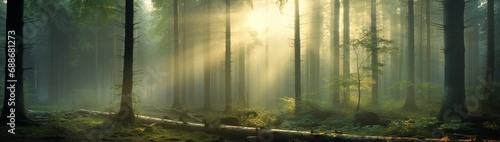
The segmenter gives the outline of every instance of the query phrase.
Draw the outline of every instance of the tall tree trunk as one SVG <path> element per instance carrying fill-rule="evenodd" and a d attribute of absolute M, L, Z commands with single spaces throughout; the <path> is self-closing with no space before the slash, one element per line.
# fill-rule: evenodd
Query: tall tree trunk
<path fill-rule="evenodd" d="M 333 19 L 332 22 L 332 31 L 330 35 L 331 41 L 332 41 L 330 49 L 332 54 L 330 57 L 331 57 L 331 61 L 333 62 L 333 66 L 331 74 L 332 77 L 337 78 L 339 77 L 339 71 L 340 57 L 339 50 L 340 49 L 339 42 L 339 21 L 340 1 L 338 0 L 331 0 L 331 10 Z M 339 99 L 339 95 L 340 89 L 339 91 L 340 84 L 336 82 L 335 81 L 333 88 L 333 105 L 339 105 L 340 101 Z"/>
<path fill-rule="evenodd" d="M 350 15 L 350 11 L 349 0 L 343 0 L 343 27 L 344 25 L 343 34 L 343 74 L 345 75 L 349 75 L 350 73 L 350 25 L 349 17 Z M 344 82 L 343 87 L 344 87 L 343 92 L 344 102 L 343 104 L 347 106 L 350 100 L 349 98 L 350 90 L 350 84 Z"/>
<path fill-rule="evenodd" d="M 125 7 L 125 39 L 124 56 L 123 75 L 121 101 L 120 110 L 118 114 L 118 120 L 128 123 L 133 123 L 135 120 L 133 109 L 132 93 L 133 73 L 133 67 L 134 33 L 134 11 L 133 7 L 134 1 L 132 0 L 126 0 Z"/>
<path fill-rule="evenodd" d="M 180 88 L 179 75 L 180 75 L 179 68 L 179 41 L 178 14 L 178 6 L 179 8 L 178 0 L 174 0 L 173 4 L 174 8 L 173 7 L 174 13 L 174 89 L 173 104 L 172 108 L 179 108 L 181 107 L 179 95 Z"/>
<path fill-rule="evenodd" d="M 239 102 L 242 106 L 245 102 L 245 65 L 245 50 L 246 44 L 242 44 L 238 50 L 239 50 L 238 53 L 239 54 L 238 65 L 239 69 L 238 70 L 239 74 L 238 81 L 238 96 Z"/>
<path fill-rule="evenodd" d="M 395 54 L 391 54 L 391 67 L 390 71 L 392 76 L 390 76 L 390 85 L 397 83 L 400 79 L 400 72 L 398 72 L 400 59 L 400 54 L 396 53 Z M 392 43 L 393 48 L 394 47 L 398 47 L 398 43 L 402 42 L 401 41 L 401 37 L 398 36 L 398 33 L 401 32 L 398 28 L 396 20 L 398 15 L 397 14 L 396 12 L 392 12 L 390 15 L 390 24 L 392 28 L 390 28 L 391 32 L 391 40 L 396 41 Z M 393 89 L 389 91 L 391 92 L 391 96 L 394 98 L 400 94 L 398 93 L 400 93 L 398 89 Z M 401 47 L 398 48 L 401 50 Z"/>
<path fill-rule="evenodd" d="M 372 98 L 371 102 L 373 105 L 377 105 L 378 103 L 378 77 L 379 73 L 378 68 L 378 61 L 377 32 L 377 28 L 376 23 L 377 25 L 376 16 L 376 0 L 371 0 L 371 24 L 370 28 L 371 32 L 371 38 L 372 42 L 371 53 L 372 58 L 371 62 L 372 70 L 371 69 L 372 74 L 372 78 L 374 82 L 372 85 Z"/>
<path fill-rule="evenodd" d="M 300 23 L 299 6 L 299 2 L 298 0 L 294 0 L 294 7 L 295 5 L 294 12 L 294 44 L 295 72 L 295 113 L 299 112 L 301 109 L 301 64 L 300 55 L 301 57 L 300 48 Z"/>
<path fill-rule="evenodd" d="M 50 78 L 51 76 L 49 87 L 48 102 L 51 104 L 58 104 L 60 99 L 59 98 L 59 94 L 57 88 L 57 83 L 58 79 L 57 72 L 57 67 L 56 63 L 57 59 L 56 49 L 58 43 L 60 43 L 55 41 L 58 39 L 57 35 L 60 35 L 56 32 L 56 28 L 54 23 L 51 23 L 50 26 L 50 45 L 51 43 L 50 52 L 50 56 L 51 54 L 50 61 Z"/>
<path fill-rule="evenodd" d="M 266 18 L 265 35 L 266 36 L 265 43 L 265 62 L 265 66 L 264 75 L 265 79 L 261 79 L 264 80 L 264 84 L 263 82 L 262 85 L 265 85 L 266 88 L 264 88 L 265 92 L 263 93 L 268 94 L 273 93 L 275 92 L 271 92 L 268 86 L 269 82 L 270 82 L 269 78 L 270 78 L 269 56 L 269 49 L 270 51 L 269 42 L 269 23 L 270 21 L 269 16 L 270 18 L 269 14 L 266 14 L 265 20 Z M 266 13 L 269 13 L 269 4 L 270 0 L 266 0 L 265 3 Z"/>
<path fill-rule="evenodd" d="M 424 81 L 423 78 L 423 46 L 424 48 L 423 39 L 423 14 L 424 6 L 423 8 L 424 1 L 422 0 L 420 1 L 419 2 L 420 6 L 419 27 L 419 47 L 418 60 L 419 58 L 417 70 L 418 70 L 418 79 L 421 83 Z M 422 85 L 419 85 L 419 90 L 423 90 Z"/>
<path fill-rule="evenodd" d="M 8 132 L 14 134 L 15 134 L 15 125 L 20 126 L 30 124 L 31 122 L 27 117 L 25 111 L 24 86 L 23 88 L 24 83 L 23 78 L 24 74 L 23 67 L 24 41 L 23 32 L 23 27 L 24 23 L 23 19 L 24 9 L 24 0 L 8 0 L 7 3 L 6 31 L 5 58 L 6 58 L 4 72 L 5 70 L 4 95 L 2 112 L 0 122 L 4 125 L 10 126 Z"/>
<path fill-rule="evenodd" d="M 100 74 L 101 73 L 99 70 L 99 62 L 98 58 L 99 54 L 98 49 L 98 33 L 99 29 L 97 27 L 95 32 L 94 39 L 94 74 L 95 84 L 94 92 L 95 97 L 97 100 L 97 104 L 101 104 L 101 103 L 103 99 L 103 94 L 100 93 L 102 93 L 100 90 L 101 85 L 100 82 L 101 77 Z"/>
<path fill-rule="evenodd" d="M 181 90 L 180 93 L 181 105 L 186 105 L 187 97 L 187 70 L 187 58 L 186 53 L 187 55 L 187 50 L 186 33 L 187 25 L 186 18 L 187 20 L 186 14 L 187 10 L 186 9 L 186 2 L 185 0 L 181 0 L 179 4 L 179 11 L 182 15 L 180 18 L 180 27 L 182 34 L 182 39 L 180 39 L 180 45 L 181 43 L 180 50 L 180 59 L 182 60 L 182 64 L 180 64 L 181 68 L 180 75 L 181 73 L 181 77 L 180 86 Z"/>
<path fill-rule="evenodd" d="M 312 12 L 309 41 L 310 41 L 308 48 L 309 48 L 308 54 L 310 60 L 308 65 L 309 67 L 309 77 L 310 75 L 309 89 L 308 93 L 310 93 L 311 97 L 315 99 L 319 99 L 320 89 L 320 66 L 319 68 L 320 63 L 319 56 L 320 56 L 319 52 L 320 52 L 321 39 L 322 15 L 321 16 L 322 8 L 321 1 L 315 0 L 317 1 L 308 1 L 311 2 Z"/>
<path fill-rule="evenodd" d="M 494 42 L 495 36 L 494 38 L 495 31 L 494 26 L 494 0 L 488 0 L 487 3 L 487 49 L 486 70 L 486 75 L 485 77 L 487 82 L 484 88 L 484 94 L 485 100 L 481 104 L 482 109 L 482 113 L 487 113 L 493 109 L 492 107 L 493 103 L 492 98 L 493 98 L 494 90 L 493 83 L 494 79 L 495 49 Z"/>
<path fill-rule="evenodd" d="M 405 7 L 405 1 L 407 0 L 401 0 L 400 7 L 401 11 L 400 16 L 400 38 L 400 54 L 399 59 L 400 61 L 398 66 L 399 66 L 398 70 L 399 80 L 397 81 L 402 81 L 405 79 L 404 68 L 404 60 L 406 47 L 405 46 L 407 41 L 405 40 L 408 40 L 402 37 L 406 37 L 407 32 L 408 32 L 406 27 L 408 26 L 407 24 L 407 20 L 405 20 L 405 13 L 407 13 L 407 9 Z M 400 98 L 401 100 L 401 96 L 400 94 L 396 94 L 394 97 L 399 100 Z M 404 90 L 400 90 L 399 92 L 404 92 Z"/>
<path fill-rule="evenodd" d="M 443 4 L 444 10 L 443 22 L 444 30 L 444 38 L 445 46 L 444 50 L 445 56 L 445 67 L 444 65 L 445 76 L 444 81 L 445 93 L 441 108 L 437 116 L 438 120 L 449 121 L 453 119 L 464 119 L 468 117 L 468 111 L 465 102 L 464 72 L 464 49 L 465 51 L 464 42 L 464 10 L 465 2 L 460 0 L 444 0 Z"/>
<path fill-rule="evenodd" d="M 194 38 L 197 38 L 196 34 L 198 34 L 197 28 L 192 28 L 195 27 L 199 27 L 194 19 L 195 14 L 200 13 L 194 9 L 198 7 L 193 7 L 193 6 L 189 7 L 189 5 L 185 7 L 186 11 L 192 13 L 188 13 L 187 17 L 186 17 L 188 21 L 187 22 L 188 37 L 191 37 L 189 41 L 186 39 L 184 40 L 188 43 L 186 51 L 187 70 L 186 72 L 187 74 L 187 89 L 186 91 L 187 95 L 187 99 L 186 99 L 188 103 L 191 103 L 191 105 L 194 105 L 196 89 L 195 86 L 195 78 L 194 69 L 195 59 L 194 54 L 195 50 L 194 49 L 195 45 L 200 41 Z M 191 2 L 190 5 L 194 5 L 196 3 Z"/>
<path fill-rule="evenodd" d="M 230 9 L 230 5 L 231 1 L 230 0 L 226 0 L 226 31 L 225 36 L 226 34 L 226 40 L 225 45 L 226 43 L 225 49 L 226 47 L 225 56 L 225 103 L 225 111 L 227 112 L 231 111 L 232 99 L 231 93 L 232 94 L 231 88 L 232 90 L 231 83 L 231 34 Z"/>
<path fill-rule="evenodd" d="M 203 48 L 204 50 L 204 100 L 204 109 L 206 110 L 210 110 L 212 109 L 211 104 L 211 92 L 210 86 L 211 78 L 210 74 L 211 68 L 211 32 L 210 34 L 211 30 L 210 31 L 211 25 L 211 0 L 206 0 L 206 12 L 205 16 L 206 28 L 205 47 Z"/>
<path fill-rule="evenodd" d="M 407 62 L 408 68 L 408 72 L 407 76 L 409 81 L 413 84 L 415 83 L 414 78 L 414 43 L 414 5 L 413 0 L 408 0 L 408 61 L 407 59 L 408 63 Z M 418 109 L 416 103 L 415 104 L 414 86 L 412 85 L 408 85 L 408 87 L 406 99 L 403 109 L 407 110 L 414 111 Z"/>
<path fill-rule="evenodd" d="M 427 82 L 431 82 L 431 35 L 430 26 L 431 28 L 430 21 L 430 0 L 426 0 L 426 21 L 426 55 L 427 59 L 426 60 L 425 81 Z M 430 86 L 427 86 L 427 95 L 428 93 L 430 97 L 433 95 L 430 95 L 431 91 L 430 90 Z M 431 98 L 428 99 L 430 100 Z"/>

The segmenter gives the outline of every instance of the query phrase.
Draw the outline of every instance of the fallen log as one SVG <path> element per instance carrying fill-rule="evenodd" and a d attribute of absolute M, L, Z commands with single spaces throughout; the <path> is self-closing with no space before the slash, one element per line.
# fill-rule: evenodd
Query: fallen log
<path fill-rule="evenodd" d="M 172 109 L 172 111 L 173 111 L 180 114 L 182 116 L 186 116 L 190 118 L 199 122 L 203 122 L 203 120 L 194 116 L 194 114 L 190 113 L 187 111 L 183 111 L 176 109 Z"/>
<path fill-rule="evenodd" d="M 199 118 L 195 116 L 199 116 L 201 115 L 190 113 L 190 112 L 177 109 L 163 108 L 158 107 L 153 105 L 152 107 L 151 105 L 151 108 L 159 112 L 170 112 L 168 111 L 172 112 L 180 114 L 179 115 L 188 117 L 196 121 L 201 123 L 202 122 L 204 121 L 200 118 Z"/>
<path fill-rule="evenodd" d="M 185 122 L 167 119 L 164 119 L 138 115 L 136 117 L 138 121 L 147 124 L 155 123 L 157 125 L 170 129 L 174 129 L 192 132 L 197 131 L 209 134 L 220 135 L 228 138 L 235 139 L 246 140 L 246 138 L 253 140 L 257 138 L 261 141 L 289 141 L 293 139 L 308 141 L 322 142 L 349 141 L 432 141 L 436 142 L 447 141 L 451 140 L 446 138 L 441 139 L 435 138 L 426 138 L 404 137 L 376 136 L 369 136 L 348 134 L 336 133 L 320 133 L 308 131 L 289 130 L 279 129 L 264 129 L 253 127 L 223 125 L 213 127 L 198 123 Z M 80 109 L 79 112 L 84 112 L 105 117 L 109 117 L 116 114 L 108 112 L 95 111 Z M 471 139 L 456 139 L 450 141 L 471 141 Z"/>

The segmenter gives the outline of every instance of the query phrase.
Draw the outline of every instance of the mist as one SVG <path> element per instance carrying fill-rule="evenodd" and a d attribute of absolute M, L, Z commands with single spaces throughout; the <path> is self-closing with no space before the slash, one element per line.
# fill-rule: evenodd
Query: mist
<path fill-rule="evenodd" d="M 0 4 L 0 17 L 7 22 L 0 22 L 0 42 L 8 47 L 1 49 L 5 76 L 1 87 L 5 88 L 3 117 L 8 115 L 9 71 L 9 32 L 16 30 L 22 34 L 18 41 L 22 52 L 16 52 L 16 65 L 21 65 L 17 86 L 25 87 L 15 92 L 22 103 L 15 114 L 38 125 L 46 123 L 31 118 L 53 118 L 39 112 L 55 113 L 59 111 L 77 113 L 76 119 L 85 117 L 89 114 L 110 115 L 109 120 L 128 123 L 143 122 L 164 125 L 168 131 L 172 125 L 165 122 L 152 122 L 141 115 L 202 124 L 207 128 L 234 125 L 259 129 L 277 129 L 361 135 L 408 137 L 420 136 L 431 139 L 439 139 L 456 134 L 498 138 L 494 133 L 498 131 L 500 123 L 498 88 L 500 60 L 494 58 L 499 53 L 499 31 L 498 4 L 490 0 L 472 0 L 467 2 L 447 0 L 441 2 L 430 0 L 411 0 L 405 1 L 383 0 L 182 0 L 62 0 L 41 1 L 23 0 L 20 11 L 8 10 L 8 0 Z M 299 134 L 284 132 L 292 136 L 277 138 L 271 141 L 291 140 L 317 141 L 316 137 L 303 139 Z M 231 137 L 232 132 L 215 131 L 209 135 L 219 135 L 229 141 L 246 139 L 248 137 Z M 17 17 L 18 23 L 9 23 L 10 13 L 24 13 Z M 97 128 L 105 118 L 91 116 Z M 358 138 L 343 135 L 337 138 L 348 141 Z M 136 141 L 135 137 L 131 139 L 113 139 L 119 141 Z M 152 138 L 153 142 L 165 140 L 160 138 Z M 461 128 L 450 128 L 456 124 Z"/>

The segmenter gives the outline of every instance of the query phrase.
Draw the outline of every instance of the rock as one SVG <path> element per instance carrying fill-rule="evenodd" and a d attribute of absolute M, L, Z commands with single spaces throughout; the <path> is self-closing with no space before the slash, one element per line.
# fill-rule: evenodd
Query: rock
<path fill-rule="evenodd" d="M 230 117 L 225 117 L 220 119 L 220 123 L 226 125 L 241 126 L 241 125 L 238 118 L 236 117 L 228 116 Z"/>
<path fill-rule="evenodd" d="M 356 123 L 360 125 L 360 126 L 373 125 L 382 125 L 380 121 L 379 117 L 376 113 L 370 112 L 359 112 L 361 113 L 356 113 L 354 116 L 354 123 Z"/>

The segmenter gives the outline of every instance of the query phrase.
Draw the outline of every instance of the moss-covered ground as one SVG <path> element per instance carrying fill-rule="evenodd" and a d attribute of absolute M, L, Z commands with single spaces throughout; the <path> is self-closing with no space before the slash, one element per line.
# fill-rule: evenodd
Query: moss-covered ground
<path fill-rule="evenodd" d="M 82 114 L 74 113 L 74 111 L 50 111 L 50 112 L 33 115 L 33 113 L 28 113 L 29 117 L 39 123 L 39 126 L 17 126 L 15 130 L 15 135 L 7 132 L 8 127 L 1 127 L 2 131 L 0 134 L 1 141 L 13 141 L 17 142 L 21 141 L 45 141 L 49 142 L 54 141 L 87 141 L 91 142 L 98 141 L 119 141 L 142 142 L 146 141 L 153 142 L 178 141 L 179 142 L 212 142 L 223 141 L 224 138 L 197 132 L 188 132 L 177 130 L 165 129 L 161 127 L 137 123 L 132 125 L 125 126 L 121 125 L 110 119 L 92 115 L 93 114 Z"/>
<path fill-rule="evenodd" d="M 480 123 L 473 123 L 458 121 L 441 122 L 434 117 L 440 108 L 432 105 L 426 106 L 421 105 L 420 109 L 414 112 L 404 111 L 399 108 L 402 104 L 390 102 L 380 104 L 376 107 L 369 107 L 363 104 L 362 111 L 376 112 L 385 125 L 360 126 L 353 121 L 355 106 L 344 106 L 332 107 L 328 104 L 304 102 L 303 113 L 294 114 L 293 98 L 283 98 L 282 103 L 272 109 L 260 108 L 246 108 L 235 106 L 233 112 L 225 113 L 218 111 L 208 111 L 195 109 L 185 110 L 193 114 L 198 114 L 212 124 L 217 125 L 219 118 L 229 116 L 238 117 L 243 126 L 274 128 L 293 130 L 299 130 L 321 132 L 339 132 L 349 134 L 380 136 L 394 136 L 436 138 L 447 137 L 451 138 L 484 139 L 500 139 L 500 120 L 493 120 Z M 39 112 L 47 111 L 44 113 L 28 113 L 29 118 L 39 123 L 40 126 L 24 127 L 20 126 L 16 127 L 16 135 L 7 133 L 8 127 L 1 126 L 0 141 L 149 141 L 153 142 L 168 141 L 192 142 L 197 141 L 231 141 L 221 136 L 211 135 L 198 132 L 191 132 L 169 129 L 154 125 L 137 123 L 133 125 L 123 126 L 110 119 L 90 114 L 80 114 L 74 112 L 79 108 L 73 108 L 53 106 L 37 106 L 31 108 Z M 135 109 L 137 114 L 161 118 L 165 117 L 176 120 L 180 119 L 182 114 L 176 113 L 160 106 L 156 107 L 146 107 L 142 106 Z M 110 109 L 105 107 L 100 109 L 86 108 L 89 109 L 103 111 L 116 111 L 116 108 Z M 246 116 L 245 113 L 255 111 L 259 116 Z M 184 116 L 183 121 L 197 122 Z"/>

